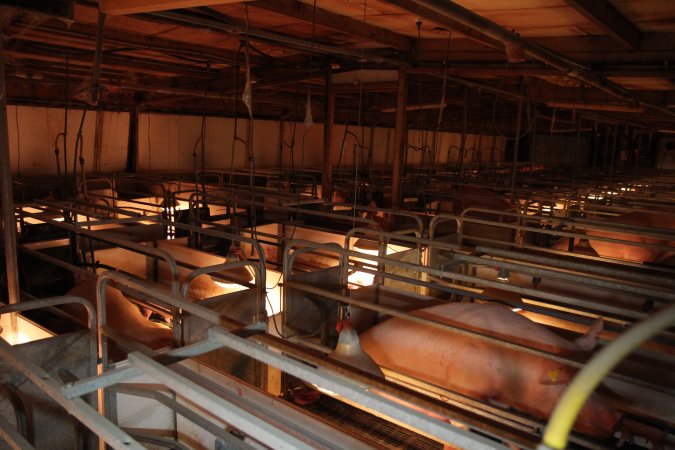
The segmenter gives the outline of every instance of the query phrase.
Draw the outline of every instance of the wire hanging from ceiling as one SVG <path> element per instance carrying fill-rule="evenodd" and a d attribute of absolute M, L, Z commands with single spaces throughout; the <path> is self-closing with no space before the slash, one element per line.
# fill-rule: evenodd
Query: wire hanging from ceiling
<path fill-rule="evenodd" d="M 447 63 L 449 58 L 450 46 L 452 35 L 452 30 L 450 30 L 447 39 L 445 57 L 443 62 L 442 91 L 439 106 L 439 111 L 435 130 L 432 138 L 431 153 L 430 161 L 433 163 L 430 166 L 430 176 L 433 168 L 437 167 L 438 161 L 438 136 L 442 124 L 446 100 L 447 74 Z"/>

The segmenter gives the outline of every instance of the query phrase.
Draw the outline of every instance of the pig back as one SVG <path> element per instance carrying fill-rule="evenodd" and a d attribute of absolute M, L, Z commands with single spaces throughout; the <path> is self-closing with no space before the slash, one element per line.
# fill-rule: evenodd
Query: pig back
<path fill-rule="evenodd" d="M 374 359 L 379 365 L 482 401 L 494 401 L 505 404 L 539 419 L 547 419 L 575 370 L 549 359 L 467 336 L 398 318 L 393 318 L 376 326 L 361 335 L 362 349 Z M 415 311 L 411 314 L 422 317 L 561 355 L 579 352 L 575 344 L 556 335 L 543 326 L 531 321 L 502 305 L 463 303 L 450 303 Z M 583 410 L 576 427 L 586 434 L 597 437 L 609 437 L 621 417 L 621 413 L 606 406 L 595 397 Z"/>
<path fill-rule="evenodd" d="M 151 321 L 145 318 L 137 306 L 117 289 L 107 286 L 106 291 L 106 322 L 108 326 L 125 338 L 141 343 L 153 349 L 159 349 L 173 344 L 173 335 L 172 330 L 165 326 Z M 80 282 L 66 294 L 81 297 L 90 301 L 96 309 L 96 303 L 97 284 L 96 280 L 88 279 Z M 66 311 L 82 321 L 86 320 L 83 309 L 78 307 L 65 307 Z"/>

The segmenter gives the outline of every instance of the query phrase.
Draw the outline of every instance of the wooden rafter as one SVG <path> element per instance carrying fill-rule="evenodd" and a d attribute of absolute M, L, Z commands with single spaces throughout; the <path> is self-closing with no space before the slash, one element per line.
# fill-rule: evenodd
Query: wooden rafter
<path fill-rule="evenodd" d="M 609 35 L 624 46 L 633 50 L 637 50 L 640 46 L 641 40 L 641 33 L 639 29 L 610 3 L 606 0 L 564 0 L 572 7 L 605 31 Z"/>
<path fill-rule="evenodd" d="M 297 1 L 265 0 L 260 0 L 251 4 L 253 6 L 278 13 L 304 21 L 309 22 L 315 21 L 317 25 L 337 30 L 383 44 L 399 50 L 411 51 L 413 46 L 413 39 L 380 27 L 368 24 L 361 20 L 357 20 L 346 16 L 334 13 L 318 8 L 313 12 L 311 5 L 307 5 Z"/>
<path fill-rule="evenodd" d="M 99 5 L 101 12 L 112 15 L 120 15 L 144 13 L 206 6 L 228 3 L 238 3 L 244 0 L 99 0 Z"/>

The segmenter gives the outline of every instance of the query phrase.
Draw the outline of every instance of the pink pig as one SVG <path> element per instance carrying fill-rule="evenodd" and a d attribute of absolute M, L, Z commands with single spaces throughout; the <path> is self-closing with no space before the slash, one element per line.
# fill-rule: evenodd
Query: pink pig
<path fill-rule="evenodd" d="M 366 331 L 360 336 L 362 349 L 376 361 L 379 365 L 483 401 L 491 401 L 505 404 L 539 419 L 546 420 L 576 370 L 549 359 L 473 338 L 398 318 L 393 318 Z M 595 326 L 589 335 L 581 338 L 579 343 L 566 340 L 538 324 L 512 311 L 506 306 L 495 304 L 450 303 L 414 311 L 413 315 L 465 328 L 559 355 L 570 355 L 583 352 L 599 330 Z M 623 413 L 605 404 L 598 396 L 593 395 L 579 414 L 575 430 L 596 438 L 610 438 L 622 421 Z"/>

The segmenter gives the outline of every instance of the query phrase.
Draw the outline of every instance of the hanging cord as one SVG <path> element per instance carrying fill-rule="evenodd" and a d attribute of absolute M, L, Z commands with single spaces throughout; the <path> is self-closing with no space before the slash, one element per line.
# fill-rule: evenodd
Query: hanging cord
<path fill-rule="evenodd" d="M 83 127 L 88 108 L 85 106 L 82 113 L 80 122 L 76 138 L 74 153 L 73 158 L 73 172 L 72 170 L 73 178 L 73 195 L 77 197 L 78 191 L 77 166 L 78 160 L 80 163 L 82 180 L 84 180 L 84 168 L 83 145 L 83 134 L 82 136 Z"/>
<path fill-rule="evenodd" d="M 363 90 L 363 82 L 359 82 L 357 115 L 357 126 L 360 130 L 361 138 L 358 137 L 354 135 L 357 140 L 355 146 L 361 146 L 363 142 L 362 137 L 363 137 L 362 116 Z M 356 227 L 356 207 L 358 203 L 358 198 L 359 188 L 358 184 L 359 178 L 358 171 L 359 173 L 359 162 L 355 154 L 354 161 L 354 184 L 353 207 L 353 222 L 352 227 Z M 364 27 L 366 24 L 367 0 L 364 0 L 363 7 L 363 19 Z M 360 70 L 363 71 L 364 65 L 364 58 L 361 58 L 360 66 Z"/>
<path fill-rule="evenodd" d="M 69 60 L 68 55 L 65 55 L 65 67 L 64 100 L 64 120 L 63 143 L 64 182 L 63 186 L 65 191 L 64 193 L 67 197 L 68 179 L 68 170 L 67 147 L 68 123 L 69 97 L 69 81 L 70 77 L 69 66 Z"/>
<path fill-rule="evenodd" d="M 496 116 L 497 104 L 499 97 L 499 92 L 497 92 L 494 99 L 492 115 L 492 123 L 494 130 L 497 134 L 499 136 L 507 140 L 515 140 L 516 137 L 511 137 L 502 133 L 497 124 L 496 120 Z M 516 138 L 521 139 L 522 138 L 531 131 L 534 124 L 534 122 L 531 117 L 531 101 L 523 96 L 526 106 L 526 112 L 528 123 L 528 127 Z M 507 77 L 501 77 L 499 86 L 498 91 L 501 91 L 504 80 Z M 506 62 L 506 70 L 508 70 L 510 63 Z"/>
<path fill-rule="evenodd" d="M 65 134 L 63 133 L 58 133 L 55 138 L 54 148 L 54 152 L 56 161 L 57 175 L 57 185 L 61 185 L 61 166 L 59 157 L 59 153 L 60 151 L 58 145 L 58 141 L 60 137 L 64 137 L 63 138 L 65 142 Z"/>
<path fill-rule="evenodd" d="M 449 58 L 450 45 L 452 36 L 452 30 L 448 34 L 445 57 L 443 63 L 442 92 L 439 107 L 439 112 L 436 125 L 433 136 L 431 149 L 432 155 L 430 169 L 431 169 L 437 165 L 438 153 L 438 134 L 439 134 L 443 118 L 446 100 L 447 72 L 447 62 Z"/>
<path fill-rule="evenodd" d="M 201 144 L 201 187 L 204 194 L 204 198 L 205 200 L 206 188 L 205 179 L 206 157 L 206 146 L 205 142 L 206 122 L 206 114 L 208 91 L 208 86 L 209 85 L 205 84 L 204 93 L 204 101 L 203 99 L 204 106 L 201 119 L 201 132 L 200 136 Z M 206 67 L 206 71 L 210 70 L 211 63 L 207 60 Z M 198 185 L 195 181 L 195 187 Z"/>
<path fill-rule="evenodd" d="M 249 168 L 249 186 L 253 190 L 255 173 L 255 160 L 253 150 L 253 124 L 252 101 L 249 52 L 249 24 L 248 3 L 245 4 L 246 22 L 245 50 L 246 72 L 246 85 L 242 95 L 242 99 L 247 106 L 249 118 L 248 125 L 247 147 Z M 257 209 L 253 204 L 251 207 L 251 237 L 257 240 Z"/>
<path fill-rule="evenodd" d="M 233 137 L 231 147 L 230 169 L 229 180 L 229 186 L 231 190 L 234 185 L 234 158 L 236 147 L 238 123 L 238 116 L 237 105 L 239 77 L 240 61 L 240 56 L 242 48 L 245 44 L 241 43 L 237 53 L 237 57 L 236 61 L 235 74 L 233 84 L 234 97 L 233 108 Z"/>
<path fill-rule="evenodd" d="M 348 133 L 349 125 L 351 118 L 352 107 L 351 97 L 350 97 L 347 109 L 347 116 L 345 125 L 345 129 L 341 143 L 340 150 L 336 167 L 338 172 L 340 171 L 341 162 L 343 154 L 346 138 Z"/>
<path fill-rule="evenodd" d="M 19 120 L 18 111 L 18 106 L 15 106 L 15 121 L 17 141 L 17 173 L 20 178 L 21 176 L 21 160 L 20 137 Z"/>

